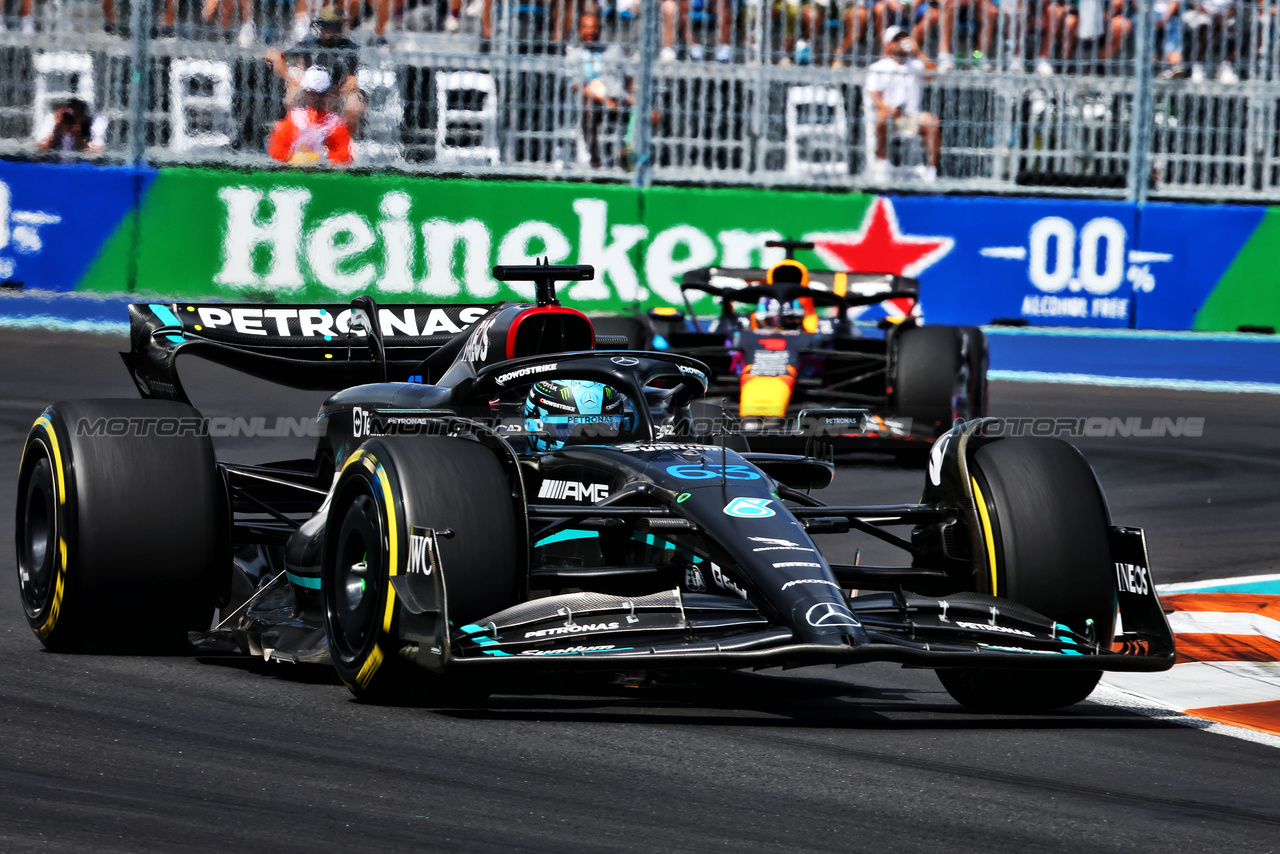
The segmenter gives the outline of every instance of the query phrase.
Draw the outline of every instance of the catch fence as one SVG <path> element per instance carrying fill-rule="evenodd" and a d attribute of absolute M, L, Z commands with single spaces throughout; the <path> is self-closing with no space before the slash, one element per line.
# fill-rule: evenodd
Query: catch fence
<path fill-rule="evenodd" d="M 613 181 L 908 190 L 922 192 L 1050 194 L 1123 199 L 1174 198 L 1228 201 L 1280 199 L 1280 54 L 1277 50 L 1277 0 L 1191 2 L 1171 17 L 1165 0 L 940 0 L 918 4 L 888 0 L 797 3 L 756 0 L 523 0 L 336 0 L 329 10 L 309 0 L 152 0 L 4 0 L 0 56 L 0 155 L 153 164 L 205 164 L 258 169 L 279 166 L 266 151 L 274 127 L 299 100 L 299 76 L 305 64 L 329 67 L 334 86 L 328 103 L 353 130 L 355 167 L 429 173 L 570 178 Z M 877 162 L 877 118 L 867 83 L 893 24 L 916 39 L 929 66 L 922 75 L 921 109 L 937 117 L 940 139 L 935 179 L 927 141 L 912 123 L 888 123 L 884 162 Z M 74 98 L 86 105 L 85 151 L 45 147 Z M 332 34 L 318 45 L 322 25 Z"/>

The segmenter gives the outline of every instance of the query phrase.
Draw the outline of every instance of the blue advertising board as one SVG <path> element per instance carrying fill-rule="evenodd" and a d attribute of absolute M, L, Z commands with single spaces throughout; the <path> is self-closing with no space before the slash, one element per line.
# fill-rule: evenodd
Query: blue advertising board
<path fill-rule="evenodd" d="M 154 171 L 86 164 L 55 165 L 0 162 L 0 280 L 9 290 L 68 292 L 75 289 L 109 237 L 121 227 L 123 221 L 136 207 L 136 201 L 156 175 Z M 127 285 L 122 277 L 121 290 Z"/>
<path fill-rule="evenodd" d="M 1151 263 L 1138 246 L 1135 207 L 1123 203 L 1079 201 L 916 196 L 891 198 L 903 235 L 931 234 L 951 240 L 950 250 L 919 274 L 925 318 L 934 323 L 968 325 L 988 323 L 999 318 L 1024 319 L 1035 326 L 1129 327 L 1135 271 L 1141 262 Z"/>

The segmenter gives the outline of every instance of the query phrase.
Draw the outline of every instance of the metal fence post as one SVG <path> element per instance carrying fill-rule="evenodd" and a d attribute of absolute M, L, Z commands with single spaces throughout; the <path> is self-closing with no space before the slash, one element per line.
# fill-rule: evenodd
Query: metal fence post
<path fill-rule="evenodd" d="M 654 67 L 659 50 L 661 15 L 659 0 L 643 0 L 641 15 L 642 28 L 635 103 L 633 107 L 636 115 L 634 146 L 636 161 L 632 184 L 642 188 L 651 185 L 653 167 L 652 115 L 655 101 Z"/>
<path fill-rule="evenodd" d="M 128 85 L 129 108 L 128 145 L 128 159 L 131 166 L 138 167 L 143 165 L 147 141 L 147 117 L 150 87 L 149 49 L 152 15 L 151 0 L 132 0 L 130 14 L 130 37 L 132 49 L 130 63 L 130 79 Z"/>
<path fill-rule="evenodd" d="M 1146 204 L 1150 180 L 1153 107 L 1154 14 L 1152 0 L 1137 0 L 1137 9 L 1134 38 L 1135 50 L 1135 69 L 1130 132 L 1130 145 L 1127 186 L 1127 198 L 1138 205 Z"/>

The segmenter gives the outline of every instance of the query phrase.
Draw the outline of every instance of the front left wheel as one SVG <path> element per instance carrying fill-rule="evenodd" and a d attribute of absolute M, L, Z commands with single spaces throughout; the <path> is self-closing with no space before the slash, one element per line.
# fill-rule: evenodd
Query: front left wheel
<path fill-rule="evenodd" d="M 458 437 L 425 436 L 369 440 L 347 460 L 335 489 L 328 516 L 322 574 L 325 626 L 333 664 L 344 684 L 361 700 L 384 701 L 405 695 L 417 684 L 444 691 L 460 688 L 458 680 L 423 671 L 402 657 L 399 606 L 391 578 L 416 568 L 409 561 L 416 527 L 436 530 L 452 628 L 488 616 L 516 603 L 525 591 L 520 581 L 521 550 L 528 547 L 518 521 L 511 480 L 493 451 L 478 442 Z"/>
<path fill-rule="evenodd" d="M 1092 469 L 1077 448 L 1054 438 L 1001 438 L 978 447 L 971 456 L 972 483 L 987 552 L 987 570 L 976 580 L 976 591 L 1009 599 L 1051 618 L 1079 635 L 1092 634 L 1105 649 L 1111 643 L 1117 609 L 1109 542 L 1109 512 Z M 1078 703 L 1088 697 L 1102 677 L 1099 670 L 1030 670 L 963 668 L 936 671 L 949 695 L 966 707 L 980 712 L 1021 713 L 1049 711 Z"/>

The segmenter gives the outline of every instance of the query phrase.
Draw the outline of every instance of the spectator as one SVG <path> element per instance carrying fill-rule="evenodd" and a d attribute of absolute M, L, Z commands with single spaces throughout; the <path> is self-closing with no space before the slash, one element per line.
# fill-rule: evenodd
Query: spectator
<path fill-rule="evenodd" d="M 922 79 L 926 70 L 933 70 L 937 65 L 926 59 L 916 43 L 899 26 L 891 26 L 883 32 L 884 56 L 869 67 L 865 85 L 866 94 L 875 113 L 875 155 L 868 167 L 872 181 L 883 182 L 889 179 L 888 144 L 891 133 L 919 135 L 923 141 L 928 155 L 928 166 L 917 167 L 917 177 L 931 182 L 936 180 L 940 146 L 939 122 L 936 116 L 921 111 Z"/>
<path fill-rule="evenodd" d="M 1027 0 L 990 0 L 990 5 L 995 6 L 993 14 L 984 19 L 986 33 L 982 35 L 984 70 L 994 69 L 993 59 L 1003 52 L 1005 67 L 1020 74 L 1025 71 L 1023 51 L 1026 35 L 1032 23 Z M 996 43 L 996 30 L 1000 41 Z"/>
<path fill-rule="evenodd" d="M 572 88 L 583 96 L 582 136 L 589 154 L 592 168 L 599 168 L 607 163 L 599 139 L 602 127 L 617 129 L 625 125 L 626 107 L 631 104 L 632 98 L 623 67 L 626 57 L 617 43 L 602 45 L 598 42 L 600 28 L 598 16 L 593 12 L 586 12 L 579 19 L 578 37 L 580 43 L 566 50 L 566 70 L 573 81 Z M 612 166 L 613 155 L 608 160 Z"/>
<path fill-rule="evenodd" d="M 1040 24 L 1040 38 L 1039 59 L 1036 72 L 1043 76 L 1051 76 L 1055 73 L 1051 60 L 1055 43 L 1059 42 L 1068 16 L 1068 7 L 1062 0 L 1047 0 L 1043 5 Z"/>
<path fill-rule="evenodd" d="M 845 58 L 852 54 L 855 45 L 868 33 L 872 35 L 871 51 L 876 52 L 878 45 L 878 34 L 882 33 L 889 25 L 901 23 L 903 5 L 899 0 L 854 0 L 847 4 L 841 14 L 842 30 L 842 38 L 831 63 L 833 68 L 845 67 Z M 920 3 L 919 9 L 925 8 L 928 4 Z"/>
<path fill-rule="evenodd" d="M 782 54 L 778 61 L 778 65 L 787 66 L 792 64 L 793 54 L 797 64 L 808 64 L 811 60 L 811 45 L 814 31 L 818 24 L 821 14 L 812 0 L 776 0 L 773 5 L 773 26 L 775 33 L 780 33 L 783 41 Z"/>
<path fill-rule="evenodd" d="M 1191 0 L 1191 8 L 1183 13 L 1183 23 L 1193 44 L 1193 60 L 1190 77 L 1194 81 L 1202 81 L 1206 78 L 1205 64 L 1210 40 L 1221 49 L 1213 52 L 1222 56 L 1215 79 L 1225 83 L 1234 83 L 1239 79 L 1233 67 L 1235 48 L 1234 41 L 1230 36 L 1228 24 L 1233 21 L 1234 9 L 1234 0 Z"/>
<path fill-rule="evenodd" d="M 336 6 L 330 5 L 322 8 L 313 25 L 315 33 L 306 37 L 285 51 L 269 50 L 264 58 L 278 76 L 286 82 L 286 92 L 283 102 L 287 111 L 298 103 L 304 72 L 313 67 L 323 68 L 331 75 L 333 84 L 332 101 L 328 107 L 339 112 L 349 131 L 353 133 L 357 132 L 366 104 L 358 82 L 359 46 L 345 35 L 347 20 Z"/>
<path fill-rule="evenodd" d="M 392 14 L 392 0 L 373 0 L 375 20 L 372 43 L 377 46 L 387 46 L 386 30 Z M 347 0 L 347 17 L 351 26 L 355 26 L 359 21 L 362 0 Z"/>
<path fill-rule="evenodd" d="M 1132 32 L 1132 21 L 1126 13 L 1127 0 L 1110 0 L 1106 17 L 1104 42 L 1099 53 L 1099 59 L 1104 62 L 1118 58 L 1122 53 L 1125 45 Z"/>
<path fill-rule="evenodd" d="M 662 16 L 662 36 L 663 46 L 659 58 L 664 61 L 674 61 L 677 56 L 675 46 L 677 15 L 678 10 L 680 29 L 689 59 L 696 62 L 702 61 L 705 56 L 703 40 L 695 36 L 695 24 L 703 24 L 714 18 L 716 40 L 715 57 L 717 61 L 726 63 L 732 61 L 731 41 L 733 21 L 733 11 L 729 0 L 678 0 L 661 0 L 660 9 Z"/>
<path fill-rule="evenodd" d="M 1080 41 L 1089 42 L 1095 46 L 1097 59 L 1106 62 L 1121 51 L 1132 29 L 1132 23 L 1125 14 L 1125 0 L 1077 0 L 1077 6 L 1068 10 L 1065 23 L 1063 56 L 1069 63 L 1075 60 Z"/>
<path fill-rule="evenodd" d="M 916 43 L 923 46 L 928 43 L 929 34 L 938 31 L 940 21 L 939 0 L 925 0 L 914 7 L 913 20 L 911 26 L 911 36 Z"/>
<path fill-rule="evenodd" d="M 177 12 L 177 0 L 164 0 L 164 12 L 159 26 L 155 28 L 156 35 L 163 37 L 172 37 L 175 33 L 175 24 Z M 119 30 L 118 14 L 115 0 L 102 0 L 102 7 L 104 20 L 103 27 L 105 33 L 115 35 Z M 23 14 L 29 17 L 32 0 L 23 0 Z M 34 31 L 25 29 L 24 22 L 24 32 Z"/>
<path fill-rule="evenodd" d="M 443 26 L 446 33 L 457 33 L 461 30 L 462 0 L 448 0 L 448 13 Z"/>
<path fill-rule="evenodd" d="M 949 71 L 955 69 L 955 60 L 953 42 L 959 23 L 965 23 L 978 29 L 978 49 L 985 67 L 990 68 L 989 56 L 991 39 L 998 10 L 996 5 L 986 0 L 941 0 L 941 8 L 939 32 L 938 69 L 942 71 Z"/>
<path fill-rule="evenodd" d="M 268 153 L 274 159 L 297 166 L 319 166 L 326 160 L 332 166 L 347 166 L 352 162 L 351 137 L 348 128 L 340 116 L 328 109 L 332 84 L 330 75 L 324 68 L 313 66 L 304 71 L 301 81 L 301 93 L 298 103 L 273 129 L 268 145 Z"/>
<path fill-rule="evenodd" d="M 262 42 L 268 45 L 276 44 L 292 36 L 296 41 L 306 37 L 312 25 L 312 20 L 307 0 L 259 0 L 259 13 L 258 21 L 262 29 L 260 35 Z"/>
<path fill-rule="evenodd" d="M 21 0 L 19 7 L 19 15 L 18 28 L 21 33 L 26 34 L 32 34 L 36 32 L 36 25 L 33 13 L 33 8 L 34 0 Z M 4 29 L 8 29 L 9 20 L 6 12 L 5 16 Z"/>
<path fill-rule="evenodd" d="M 1162 72 L 1162 77 L 1173 78 L 1182 76 L 1182 32 L 1179 0 L 1155 0 L 1153 7 L 1157 63 L 1163 62 L 1167 66 Z"/>
<path fill-rule="evenodd" d="M 679 6 L 677 0 L 661 0 L 660 4 L 661 24 L 661 37 L 663 46 L 660 51 L 659 59 L 665 62 L 674 61 L 677 57 L 675 46 L 676 31 L 679 14 Z"/>
<path fill-rule="evenodd" d="M 224 38 L 229 40 L 232 29 L 232 20 L 235 7 L 239 7 L 241 24 L 238 39 L 239 47 L 246 48 L 252 46 L 256 40 L 253 0 L 203 0 L 202 18 L 207 23 L 213 20 L 215 13 L 219 13 L 219 24 Z"/>
<path fill-rule="evenodd" d="M 832 68 L 844 68 L 848 57 L 852 62 L 852 55 L 855 46 L 868 31 L 871 14 L 867 0 L 853 0 L 846 4 L 840 16 L 842 34 L 841 41 L 832 58 L 831 64 Z"/>
<path fill-rule="evenodd" d="M 93 117 L 86 103 L 77 97 L 57 102 L 48 118 L 43 121 L 39 136 L 44 137 L 38 146 L 41 151 L 102 153 L 105 149 L 105 139 L 108 121 L 103 117 Z"/>
<path fill-rule="evenodd" d="M 525 0 L 508 4 L 503 0 L 483 0 L 480 16 L 481 26 L 481 50 L 486 53 L 492 37 L 493 25 L 493 6 L 496 1 L 503 15 L 510 14 L 514 17 L 529 15 L 529 24 L 527 28 L 515 27 L 516 21 L 512 21 L 513 33 L 521 33 L 515 37 L 522 41 L 528 40 L 536 43 L 541 41 L 545 26 L 546 42 L 535 47 L 540 50 L 550 43 L 567 42 L 573 19 L 572 14 L 566 15 L 566 7 L 574 4 L 576 0 Z M 588 7 L 594 10 L 594 3 Z"/>

